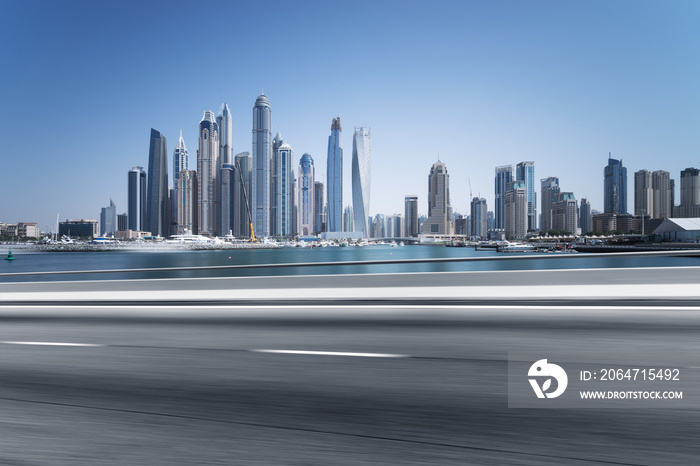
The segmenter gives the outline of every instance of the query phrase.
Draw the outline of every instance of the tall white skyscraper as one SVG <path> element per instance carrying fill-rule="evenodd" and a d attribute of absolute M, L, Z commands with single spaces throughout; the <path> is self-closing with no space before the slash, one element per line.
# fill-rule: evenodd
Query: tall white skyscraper
<path fill-rule="evenodd" d="M 370 226 L 368 222 L 370 196 L 371 174 L 371 133 L 369 128 L 362 127 L 354 129 L 353 141 L 352 164 L 352 188 L 354 223 L 354 231 L 362 232 L 363 237 L 369 237 L 370 231 Z"/>
<path fill-rule="evenodd" d="M 188 170 L 189 162 L 188 152 L 186 148 L 184 140 L 182 136 L 182 132 L 180 129 L 180 135 L 175 149 L 173 155 L 173 185 L 177 187 L 177 180 L 179 179 L 179 175 L 180 171 L 184 170 Z"/>
<path fill-rule="evenodd" d="M 261 94 L 256 100 L 253 110 L 252 143 L 252 181 L 250 201 L 253 222 L 256 238 L 270 235 L 270 188 L 272 148 L 271 119 L 271 110 L 269 101 L 265 95 Z"/>
<path fill-rule="evenodd" d="M 328 216 L 327 220 L 328 224 L 327 232 L 338 232 L 342 231 L 343 200 L 343 152 L 340 138 L 342 130 L 340 117 L 332 119 L 331 132 L 328 142 L 327 165 L 327 194 Z"/>
<path fill-rule="evenodd" d="M 527 230 L 537 230 L 537 196 L 535 188 L 535 177 L 534 162 L 530 161 L 525 161 L 517 164 L 516 167 L 516 180 L 522 181 L 525 183 L 527 202 Z"/>
<path fill-rule="evenodd" d="M 212 111 L 205 111 L 199 126 L 199 148 L 197 153 L 198 201 L 198 220 L 199 234 L 212 236 L 217 233 L 217 220 L 218 216 L 217 207 L 218 188 L 217 181 L 219 166 L 219 148 L 218 127 Z"/>
<path fill-rule="evenodd" d="M 294 207 L 293 186 L 294 179 L 292 166 L 294 154 L 292 147 L 283 141 L 281 137 L 278 133 L 273 144 L 274 148 L 271 170 L 272 174 L 270 208 L 270 234 L 274 236 L 287 236 L 292 235 L 294 229 L 292 224 L 294 215 L 293 211 Z"/>

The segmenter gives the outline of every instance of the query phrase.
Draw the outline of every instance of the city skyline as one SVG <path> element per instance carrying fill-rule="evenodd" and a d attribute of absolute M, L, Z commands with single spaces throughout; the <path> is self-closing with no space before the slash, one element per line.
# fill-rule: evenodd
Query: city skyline
<path fill-rule="evenodd" d="M 201 51 L 198 39 L 210 26 L 208 17 L 191 3 L 106 4 L 31 2 L 8 6 L 2 24 L 5 92 L 1 126 L 8 191 L 24 193 L 1 207 L 0 222 L 36 221 L 42 230 L 54 228 L 56 218 L 96 218 L 111 197 L 120 213 L 128 211 L 125 173 L 132 166 L 147 166 L 149 127 L 176 141 L 182 128 L 184 142 L 192 147 L 197 143 L 197 124 L 204 110 L 228 102 L 233 123 L 232 152 L 251 152 L 251 104 L 264 88 L 275 114 L 270 131 L 282 132 L 299 154 L 309 153 L 317 163 L 316 180 L 325 183 L 328 122 L 339 114 L 346 125 L 372 127 L 372 204 L 368 215 L 402 213 L 405 194 L 418 194 L 419 214 L 427 215 L 427 193 L 419 189 L 437 156 L 450 167 L 452 207 L 466 216 L 470 210 L 469 179 L 474 197 L 485 197 L 490 211 L 493 207 L 493 167 L 534 161 L 536 181 L 552 176 L 559 178 L 564 189 L 590 201 L 592 209 L 603 211 L 603 165 L 610 151 L 630 172 L 666 170 L 676 182 L 676 203 L 680 197 L 678 177 L 684 168 L 700 166 L 700 144 L 695 135 L 700 124 L 700 94 L 697 88 L 699 36 L 695 29 L 700 9 L 694 2 L 616 4 L 596 1 L 581 5 L 539 1 L 535 4 L 446 2 L 430 6 L 415 2 L 367 4 L 370 10 L 342 5 L 327 6 L 339 20 L 333 27 L 325 23 L 316 4 L 274 6 L 297 24 L 300 32 L 256 34 L 253 19 L 260 11 L 252 5 L 225 2 L 217 6 L 230 24 L 220 43 L 232 51 L 227 59 L 216 50 Z M 53 148 L 25 143 L 35 132 L 14 115 L 20 108 L 41 108 L 51 120 L 41 133 Z M 350 166 L 345 160 L 343 206 L 351 205 Z M 144 27 L 150 17 L 163 13 L 166 19 L 160 29 Z M 177 38 L 164 33 L 175 20 L 184 22 Z M 40 167 L 31 187 L 23 174 L 36 165 Z M 252 67 L 262 50 L 276 58 Z M 212 69 L 207 87 L 197 84 L 203 70 Z M 366 26 L 360 35 L 350 26 L 359 22 Z M 628 181 L 627 198 L 633 200 L 632 179 Z M 274 71 L 282 65 L 291 70 L 282 76 Z M 124 38 L 124 28 L 140 32 Z M 96 118 L 97 107 L 109 109 Z M 357 59 L 363 67 L 346 66 Z M 70 121 L 81 120 L 80 131 Z M 71 183 L 58 183 L 64 174 Z"/>

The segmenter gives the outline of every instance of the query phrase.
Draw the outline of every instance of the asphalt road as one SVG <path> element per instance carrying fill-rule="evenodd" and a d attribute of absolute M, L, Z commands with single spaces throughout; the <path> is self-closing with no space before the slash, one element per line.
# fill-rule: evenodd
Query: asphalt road
<path fill-rule="evenodd" d="M 0 465 L 201 465 L 366 465 L 373 464 L 416 465 L 464 464 L 503 465 L 695 465 L 700 459 L 700 411 L 696 409 L 514 409 L 507 406 L 507 355 L 509 351 L 549 350 L 623 352 L 665 360 L 697 361 L 700 354 L 700 312 L 695 306 L 674 310 L 646 305 L 643 309 L 594 307 L 582 307 L 435 307 L 367 306 L 345 309 L 342 315 L 326 318 L 333 310 L 272 306 L 276 313 L 255 315 L 264 308 L 239 308 L 229 318 L 197 317 L 197 306 L 164 318 L 113 317 L 120 309 L 103 318 L 40 317 L 3 304 L 0 329 Z M 259 352 L 253 350 L 295 350 L 354 354 L 310 354 Z M 100 315 L 101 308 L 86 307 L 81 315 Z M 97 346 L 56 346 L 47 343 L 71 343 Z"/>

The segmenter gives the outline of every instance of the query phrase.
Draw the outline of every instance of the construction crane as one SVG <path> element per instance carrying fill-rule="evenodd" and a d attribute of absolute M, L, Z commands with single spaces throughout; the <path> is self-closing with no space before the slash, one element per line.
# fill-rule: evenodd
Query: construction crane
<path fill-rule="evenodd" d="M 248 219 L 251 236 L 251 242 L 258 242 L 255 237 L 251 214 L 244 181 L 242 176 L 242 172 L 239 164 L 236 160 L 236 167 L 239 174 L 241 186 L 242 191 L 244 196 Z"/>
<path fill-rule="evenodd" d="M 469 186 L 470 192 L 470 203 L 472 199 L 473 198 L 472 191 L 471 183 L 470 181 L 470 177 L 468 177 Z"/>

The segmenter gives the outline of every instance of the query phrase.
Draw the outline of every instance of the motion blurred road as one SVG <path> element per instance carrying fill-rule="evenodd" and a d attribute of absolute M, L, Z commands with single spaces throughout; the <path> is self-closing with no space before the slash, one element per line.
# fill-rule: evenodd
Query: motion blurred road
<path fill-rule="evenodd" d="M 558 305 L 468 305 L 385 304 L 296 306 L 288 304 L 220 305 L 216 314 L 205 306 L 155 305 L 133 302 L 116 305 L 72 304 L 61 307 L 68 315 L 52 314 L 52 303 L 43 303 L 39 315 L 33 307 L 4 303 L 0 319 L 0 465 L 114 465 L 133 464 L 354 465 L 385 464 L 408 465 L 465 464 L 539 465 L 543 464 L 696 465 L 699 457 L 700 413 L 696 410 L 652 409 L 509 409 L 507 397 L 507 356 L 509 351 L 595 351 L 652 354 L 659 360 L 691 359 L 700 354 L 700 312 L 696 303 L 638 305 L 579 301 Z"/>

